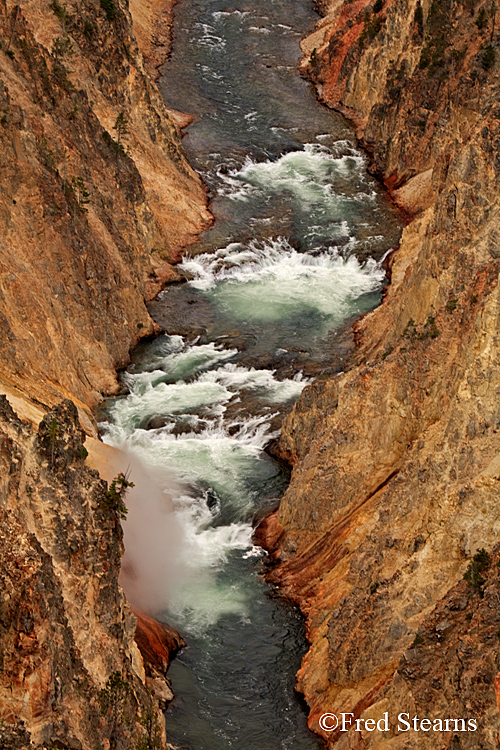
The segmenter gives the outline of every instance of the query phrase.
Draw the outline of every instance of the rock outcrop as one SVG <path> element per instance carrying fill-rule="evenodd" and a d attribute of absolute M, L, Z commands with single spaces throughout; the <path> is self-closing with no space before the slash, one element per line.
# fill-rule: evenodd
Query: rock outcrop
<path fill-rule="evenodd" d="M 477 549 L 492 550 L 499 537 L 500 422 L 498 404 L 500 384 L 499 287 L 500 132 L 498 38 L 494 4 L 405 0 L 377 2 L 333 0 L 320 6 L 325 17 L 304 44 L 303 71 L 317 83 L 320 99 L 350 116 L 378 174 L 410 217 L 392 262 L 390 286 L 382 305 L 356 324 L 357 350 L 345 374 L 307 386 L 284 425 L 279 451 L 294 467 L 291 483 L 278 511 L 260 530 L 273 550 L 270 577 L 304 610 L 310 647 L 298 676 L 298 686 L 310 706 L 309 726 L 338 748 L 470 748 L 497 746 L 500 722 L 495 696 L 500 602 L 494 588 L 478 605 L 483 619 L 477 631 L 463 620 L 474 595 L 461 580 Z M 364 732 L 324 732 L 317 723 L 324 712 L 351 712 L 357 717 L 378 717 L 397 709 L 432 717 L 477 718 L 477 732 Z M 433 634 L 423 651 L 412 646 L 418 633 Z M 438 624 L 447 621 L 441 639 Z"/>
<path fill-rule="evenodd" d="M 117 582 L 123 550 L 119 510 L 110 501 L 106 484 L 95 471 L 85 466 L 85 434 L 80 426 L 75 405 L 66 400 L 45 416 L 37 431 L 17 417 L 4 397 L 0 397 L 0 518 L 0 568 L 2 572 L 2 593 L 0 612 L 1 669 L 0 674 L 0 746 L 7 748 L 70 748 L 74 750 L 94 750 L 98 747 L 138 747 L 147 738 L 146 716 L 158 738 L 164 734 L 163 719 L 146 688 L 143 663 L 134 639 L 136 621 Z"/>

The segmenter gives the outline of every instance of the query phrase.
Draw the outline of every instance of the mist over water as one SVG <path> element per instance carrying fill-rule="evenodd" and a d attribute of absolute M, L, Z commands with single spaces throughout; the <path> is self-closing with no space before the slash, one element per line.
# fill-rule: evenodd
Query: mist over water
<path fill-rule="evenodd" d="M 317 16 L 300 0 L 181 0 L 175 10 L 173 53 L 159 85 L 168 106 L 196 114 L 199 119 L 187 129 L 183 142 L 190 160 L 207 184 L 216 221 L 180 264 L 188 283 L 167 288 L 149 308 L 166 333 L 138 347 L 122 380 L 129 393 L 110 402 L 102 428 L 106 441 L 123 449 L 130 458 L 131 479 L 137 484 L 128 499 L 130 510 L 124 525 L 126 553 L 121 580 L 132 602 L 165 619 L 182 632 L 190 644 L 169 669 L 177 697 L 167 711 L 168 739 L 192 750 L 313 750 L 319 743 L 307 730 L 304 712 L 293 691 L 295 675 L 306 646 L 299 613 L 274 597 L 256 573 L 262 552 L 252 544 L 252 531 L 255 521 L 277 505 L 289 481 L 288 470 L 263 451 L 279 433 L 281 420 L 314 375 L 330 376 L 341 369 L 350 345 L 349 322 L 380 302 L 384 276 L 380 259 L 398 242 L 400 226 L 397 214 L 366 170 L 366 162 L 343 119 L 319 106 L 309 85 L 298 76 L 299 41 L 313 25 Z"/>

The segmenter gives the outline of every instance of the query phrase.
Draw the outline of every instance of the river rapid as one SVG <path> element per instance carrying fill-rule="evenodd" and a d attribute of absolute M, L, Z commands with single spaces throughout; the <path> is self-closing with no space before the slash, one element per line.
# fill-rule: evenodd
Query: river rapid
<path fill-rule="evenodd" d="M 130 497 L 130 516 L 124 523 L 126 553 L 123 583 L 131 599 L 177 627 L 190 644 L 169 668 L 176 697 L 167 712 L 168 740 L 191 750 L 279 750 L 314 750 L 320 743 L 306 728 L 306 714 L 292 686 L 306 646 L 299 612 L 277 598 L 257 574 L 263 552 L 251 542 L 255 521 L 277 505 L 288 483 L 288 471 L 263 450 L 278 433 L 282 419 L 311 378 L 331 376 L 341 370 L 351 344 L 351 321 L 380 302 L 385 276 L 380 260 L 397 244 L 401 228 L 398 214 L 366 170 L 366 161 L 344 119 L 318 105 L 311 86 L 298 76 L 299 42 L 318 18 L 305 0 L 183 0 L 176 6 L 172 57 L 162 72 L 160 86 L 166 105 L 197 116 L 182 140 L 190 160 L 208 186 L 215 223 L 190 250 L 180 267 L 188 281 L 165 289 L 149 310 L 166 332 L 137 348 L 122 379 L 126 394 L 109 402 L 102 426 L 104 440 L 128 452 L 132 469 L 148 481 Z"/>

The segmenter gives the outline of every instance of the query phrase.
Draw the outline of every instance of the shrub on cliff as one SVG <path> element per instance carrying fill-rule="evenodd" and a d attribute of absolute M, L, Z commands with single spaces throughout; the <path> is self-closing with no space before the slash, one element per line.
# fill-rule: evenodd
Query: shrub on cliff
<path fill-rule="evenodd" d="M 126 518 L 128 511 L 124 501 L 125 496 L 129 488 L 134 487 L 134 483 L 129 481 L 127 476 L 121 472 L 112 481 L 103 501 L 104 507 L 111 509 L 117 512 L 122 520 Z"/>
<path fill-rule="evenodd" d="M 490 70 L 493 66 L 496 60 L 496 54 L 494 48 L 490 43 L 487 47 L 482 57 L 481 64 L 484 70 Z"/>
<path fill-rule="evenodd" d="M 100 4 L 101 8 L 105 11 L 106 17 L 108 21 L 113 21 L 116 16 L 116 8 L 114 0 L 100 0 Z"/>
<path fill-rule="evenodd" d="M 483 594 L 483 588 L 485 581 L 481 574 L 491 565 L 491 558 L 487 551 L 483 548 L 479 549 L 478 549 L 467 569 L 463 576 L 463 577 L 469 584 L 471 588 L 482 596 Z"/>
<path fill-rule="evenodd" d="M 424 29 L 424 18 L 422 6 L 420 0 L 418 0 L 415 11 L 414 18 L 414 22 L 417 29 L 419 35 L 422 36 Z"/>
<path fill-rule="evenodd" d="M 481 8 L 476 19 L 474 23 L 479 28 L 477 29 L 482 30 L 487 27 L 488 21 L 488 15 L 485 9 L 486 8 Z"/>

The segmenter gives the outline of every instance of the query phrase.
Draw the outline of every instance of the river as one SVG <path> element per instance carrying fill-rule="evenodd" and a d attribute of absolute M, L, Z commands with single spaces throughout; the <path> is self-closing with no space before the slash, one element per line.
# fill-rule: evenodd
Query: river
<path fill-rule="evenodd" d="M 167 106 L 197 115 L 182 141 L 190 160 L 208 186 L 215 222 L 180 265 L 188 282 L 167 288 L 149 308 L 166 333 L 138 347 L 122 380 L 127 393 L 109 403 L 102 429 L 106 441 L 129 452 L 133 467 L 138 459 L 155 488 L 136 493 L 124 528 L 128 570 L 134 570 L 138 602 L 176 626 L 190 644 L 169 668 L 176 697 L 167 712 L 168 740 L 191 750 L 250 750 L 311 750 L 320 744 L 306 728 L 306 715 L 292 685 L 306 647 L 300 613 L 276 597 L 258 575 L 262 551 L 251 543 L 255 520 L 276 506 L 288 482 L 288 471 L 263 450 L 278 433 L 282 419 L 311 377 L 325 377 L 341 370 L 351 344 L 351 320 L 379 304 L 385 277 L 380 260 L 397 244 L 401 228 L 398 214 L 366 170 L 366 162 L 346 121 L 318 104 L 311 86 L 298 76 L 299 42 L 318 18 L 305 0 L 183 0 L 176 7 L 172 58 L 163 69 L 160 87 Z M 140 601 L 148 576 L 155 579 L 153 599 Z"/>

